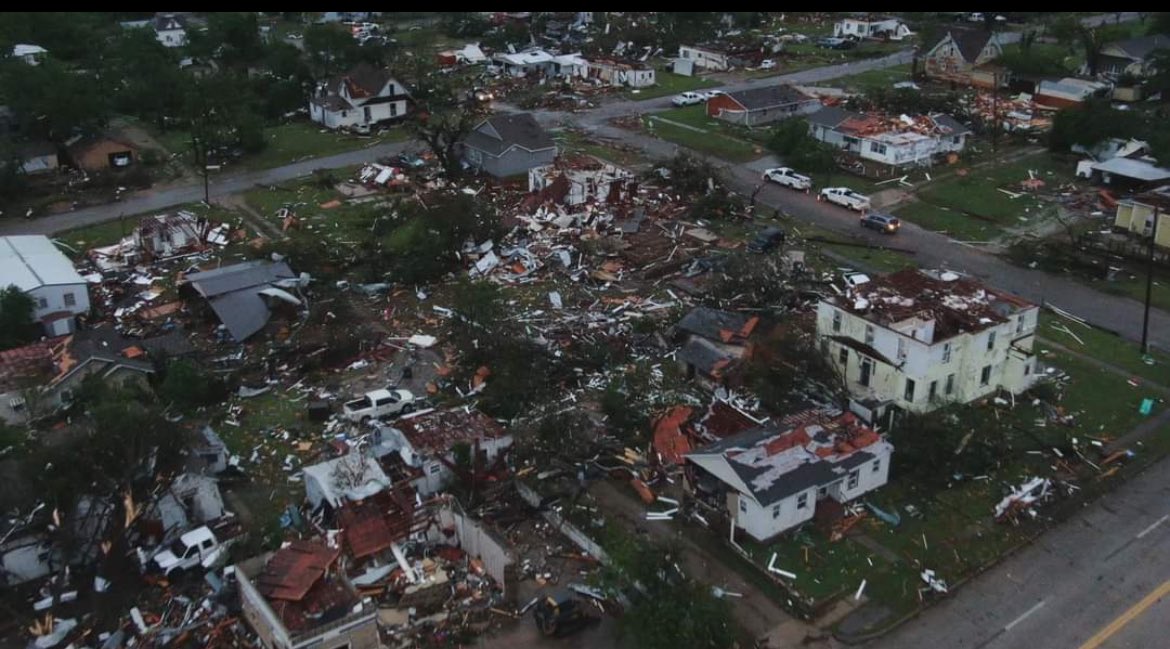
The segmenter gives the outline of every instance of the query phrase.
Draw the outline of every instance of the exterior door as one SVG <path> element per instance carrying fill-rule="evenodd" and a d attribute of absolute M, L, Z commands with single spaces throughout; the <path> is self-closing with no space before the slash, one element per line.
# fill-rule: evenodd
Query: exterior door
<path fill-rule="evenodd" d="M 860 368 L 859 384 L 866 387 L 870 386 L 873 365 L 873 361 L 869 358 L 865 358 L 861 361 Z"/>

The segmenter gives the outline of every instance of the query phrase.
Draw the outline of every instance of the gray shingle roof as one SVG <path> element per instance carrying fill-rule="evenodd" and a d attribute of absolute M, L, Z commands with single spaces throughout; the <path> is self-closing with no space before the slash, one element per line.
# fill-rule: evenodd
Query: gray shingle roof
<path fill-rule="evenodd" d="M 806 101 L 813 98 L 788 85 L 779 85 L 728 93 L 728 96 L 749 110 L 759 110 Z"/>
<path fill-rule="evenodd" d="M 686 314 L 676 326 L 678 330 L 693 334 L 717 341 L 721 341 L 720 330 L 740 331 L 751 317 L 744 314 L 713 309 L 705 307 L 697 307 Z"/>
<path fill-rule="evenodd" d="M 1153 52 L 1160 49 L 1170 49 L 1170 36 L 1162 34 L 1154 34 L 1116 42 L 1108 44 L 1108 47 L 1120 49 L 1131 57 L 1136 60 L 1144 60 Z"/>
<path fill-rule="evenodd" d="M 963 59 L 969 63 L 974 63 L 993 35 L 991 31 L 980 30 L 952 29 L 948 32 L 958 49 Z"/>
<path fill-rule="evenodd" d="M 836 106 L 823 107 L 818 111 L 805 117 L 806 121 L 811 124 L 822 126 L 829 128 L 835 128 L 846 120 L 861 116 L 858 114 Z"/>
<path fill-rule="evenodd" d="M 464 140 L 464 145 L 474 148 L 494 156 L 500 156 L 515 145 L 530 151 L 547 150 L 556 146 L 552 138 L 537 122 L 530 113 L 518 113 L 507 115 L 498 115 L 481 122 Z"/>
<path fill-rule="evenodd" d="M 268 284 L 279 279 L 290 279 L 296 276 L 285 262 L 270 262 L 262 260 L 256 260 L 187 275 L 186 279 L 200 295 L 209 298 L 246 288 Z"/>

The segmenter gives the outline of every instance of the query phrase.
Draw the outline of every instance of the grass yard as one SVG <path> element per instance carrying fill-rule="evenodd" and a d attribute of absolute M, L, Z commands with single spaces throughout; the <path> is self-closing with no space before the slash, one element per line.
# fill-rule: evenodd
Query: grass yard
<path fill-rule="evenodd" d="M 367 236 L 374 207 L 385 200 L 385 196 L 375 196 L 372 200 L 364 202 L 345 202 L 345 196 L 331 187 L 325 187 L 316 179 L 283 184 L 269 188 L 259 188 L 248 191 L 244 195 L 247 204 L 264 218 L 276 224 L 275 214 L 281 207 L 288 207 L 297 217 L 301 225 L 289 236 L 310 238 L 314 240 L 325 239 L 333 245 L 354 246 L 363 236 Z M 338 179 L 348 178 L 351 174 L 349 169 L 339 169 L 332 172 L 332 177 Z"/>
<path fill-rule="evenodd" d="M 935 231 L 961 241 L 989 241 L 1001 235 L 1003 230 L 994 223 L 971 217 L 950 208 L 921 202 L 911 201 L 897 208 L 893 213 L 899 218 L 923 228 Z"/>
<path fill-rule="evenodd" d="M 133 232 L 135 225 L 142 216 L 127 216 L 122 219 L 97 224 L 60 233 L 55 238 L 76 249 L 78 253 L 71 253 L 76 258 L 91 248 L 115 244 L 123 238 Z M 209 207 L 200 202 L 180 205 L 163 211 L 168 212 L 188 211 L 200 215 L 205 215 L 213 221 L 236 222 L 240 216 L 233 211 L 214 205 Z"/>
<path fill-rule="evenodd" d="M 611 145 L 607 140 L 591 138 L 577 131 L 565 130 L 554 135 L 562 152 L 587 154 L 623 167 L 631 167 L 638 166 L 648 163 L 649 159 L 636 150 L 621 148 L 616 142 Z"/>
<path fill-rule="evenodd" d="M 1138 346 L 1123 339 L 1110 332 L 1093 327 L 1086 327 L 1046 311 L 1041 313 L 1038 335 L 1055 342 L 1074 351 L 1082 353 L 1119 367 L 1138 377 L 1164 384 L 1170 384 L 1170 353 L 1154 351 L 1152 356 L 1156 364 L 1150 365 L 1143 362 Z M 1069 329 L 1082 341 L 1083 345 L 1071 336 L 1053 325 Z"/>
<path fill-rule="evenodd" d="M 683 92 L 713 87 L 721 85 L 719 81 L 698 76 L 685 76 L 658 69 L 655 76 L 656 85 L 646 88 L 624 90 L 623 94 L 630 99 L 641 100 L 650 99 L 674 95 Z"/>
<path fill-rule="evenodd" d="M 883 69 L 871 70 L 853 75 L 846 76 L 824 82 L 825 85 L 830 85 L 856 91 L 864 91 L 879 88 L 887 88 L 898 82 L 910 80 L 910 67 L 908 63 Z"/>
<path fill-rule="evenodd" d="M 644 119 L 645 128 L 655 136 L 702 153 L 715 156 L 732 162 L 741 163 L 750 161 L 760 157 L 765 153 L 762 148 L 745 141 L 716 132 L 684 124 L 680 125 L 666 122 L 651 116 Z"/>
<path fill-rule="evenodd" d="M 1111 281 L 1089 281 L 1088 283 L 1099 290 L 1112 294 L 1126 296 L 1144 303 L 1146 292 L 1146 279 L 1144 273 L 1139 272 L 1134 274 L 1125 274 L 1122 278 Z M 1170 274 L 1160 274 L 1155 272 L 1151 294 L 1151 302 L 1154 308 L 1170 311 Z"/>
<path fill-rule="evenodd" d="M 917 267 L 914 255 L 884 248 L 871 247 L 862 239 L 849 237 L 832 231 L 808 224 L 788 221 L 781 226 L 805 240 L 804 248 L 814 253 L 825 251 L 833 253 L 835 257 L 825 257 L 819 265 L 827 270 L 839 267 L 843 264 L 837 257 L 841 257 L 852 261 L 866 270 L 876 272 L 893 272 L 908 267 Z M 817 259 L 810 262 L 817 265 Z"/>

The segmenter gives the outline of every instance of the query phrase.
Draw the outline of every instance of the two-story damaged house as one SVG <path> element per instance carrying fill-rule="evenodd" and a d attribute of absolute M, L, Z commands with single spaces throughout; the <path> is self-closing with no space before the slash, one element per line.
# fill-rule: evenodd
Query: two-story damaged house
<path fill-rule="evenodd" d="M 964 149 L 972 130 L 946 114 L 888 116 L 874 113 L 862 114 L 835 107 L 826 107 L 806 117 L 810 135 L 820 141 L 835 146 L 858 159 L 892 167 L 931 164 L 937 157 Z"/>
<path fill-rule="evenodd" d="M 317 540 L 297 540 L 278 550 L 240 563 L 235 566 L 244 616 L 266 649 L 375 649 L 380 646 L 377 622 L 377 607 L 373 600 L 360 597 L 340 565 L 341 549 Z"/>
<path fill-rule="evenodd" d="M 786 418 L 777 426 L 757 427 L 724 439 L 686 455 L 689 487 L 702 503 L 727 513 L 735 529 L 741 529 L 756 540 L 766 540 L 812 519 L 820 503 L 828 499 L 843 504 L 887 483 L 893 446 L 885 438 L 863 424 L 853 414 L 810 411 Z"/>
<path fill-rule="evenodd" d="M 33 318 L 42 323 L 47 334 L 52 336 L 68 334 L 74 330 L 74 318 L 90 310 L 88 287 L 71 262 L 47 237 L 40 235 L 0 236 L 0 290 L 14 285 L 34 300 Z"/>
<path fill-rule="evenodd" d="M 960 84 L 991 88 L 1005 84 L 1008 80 L 1005 72 L 989 65 L 1003 54 L 1002 47 L 993 32 L 982 30 L 951 29 L 924 55 L 924 72 L 928 78 Z"/>
<path fill-rule="evenodd" d="M 906 269 L 852 288 L 846 295 L 822 299 L 817 308 L 817 333 L 821 350 L 843 374 L 854 402 L 853 409 L 864 416 L 877 417 L 890 405 L 916 412 L 930 411 L 949 402 L 969 402 L 1004 389 L 1016 394 L 1029 388 L 1037 377 L 1037 365 L 1033 348 L 1039 308 L 1028 301 L 953 272 Z"/>
<path fill-rule="evenodd" d="M 674 328 L 674 340 L 682 345 L 677 357 L 687 376 L 709 387 L 728 383 L 748 352 L 749 340 L 757 331 L 760 321 L 759 317 L 736 312 L 722 311 L 705 307 L 697 307 L 686 314 Z"/>
<path fill-rule="evenodd" d="M 345 73 L 319 84 L 309 103 L 310 119 L 330 129 L 367 127 L 403 117 L 407 114 L 409 95 L 405 87 L 394 79 L 387 70 L 362 63 Z"/>

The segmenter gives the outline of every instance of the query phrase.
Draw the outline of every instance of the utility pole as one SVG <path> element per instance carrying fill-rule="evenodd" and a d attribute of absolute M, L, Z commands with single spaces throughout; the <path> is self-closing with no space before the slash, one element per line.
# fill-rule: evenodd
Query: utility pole
<path fill-rule="evenodd" d="M 210 207 L 209 192 L 209 184 L 207 162 L 207 154 L 206 143 L 198 136 L 192 135 L 193 152 L 195 157 L 195 162 L 199 167 L 203 179 L 204 191 L 204 202 Z"/>
<path fill-rule="evenodd" d="M 1148 244 L 1147 265 L 1147 276 L 1143 322 L 1141 348 L 1142 355 L 1150 354 L 1148 337 L 1150 312 L 1151 308 L 1154 261 L 1155 257 L 1154 252 L 1158 229 L 1160 213 L 1160 207 L 1155 205 L 1153 213 L 1153 222 L 1151 236 Z"/>
<path fill-rule="evenodd" d="M 997 152 L 997 147 L 999 136 L 999 130 L 1002 126 L 999 119 L 999 113 L 998 109 L 999 101 L 999 71 L 993 72 L 993 113 L 992 118 L 993 122 L 992 135 L 992 145 L 993 153 Z"/>

